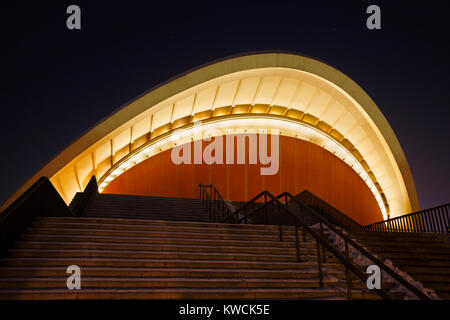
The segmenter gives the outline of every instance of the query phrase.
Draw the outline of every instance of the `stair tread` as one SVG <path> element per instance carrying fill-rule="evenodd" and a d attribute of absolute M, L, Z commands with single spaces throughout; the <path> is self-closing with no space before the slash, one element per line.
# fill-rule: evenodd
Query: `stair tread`
<path fill-rule="evenodd" d="M 151 255 L 151 254 L 164 256 L 177 255 L 183 256 L 189 255 L 194 257 L 204 256 L 218 259 L 221 257 L 225 258 L 230 257 L 239 257 L 243 258 L 247 257 L 262 258 L 283 258 L 291 261 L 296 256 L 292 254 L 289 255 L 285 254 L 267 254 L 245 253 L 227 253 L 221 252 L 217 253 L 203 252 L 181 252 L 159 251 L 155 252 L 143 251 L 117 250 L 95 250 L 73 249 L 10 249 L 9 252 L 13 254 L 24 253 L 34 253 L 38 254 L 42 257 L 49 253 L 62 254 L 60 253 L 73 254 L 87 254 L 94 256 L 97 254 L 105 254 L 130 255 L 146 254 Z"/>
<path fill-rule="evenodd" d="M 34 222 L 31 226 L 35 228 L 58 228 L 62 227 L 64 229 L 88 229 L 92 228 L 96 230 L 98 229 L 102 230 L 106 229 L 111 230 L 116 230 L 107 228 L 119 228 L 125 231 L 131 231 L 135 230 L 139 231 L 156 229 L 166 231 L 165 229 L 176 231 L 188 230 L 193 233 L 198 232 L 203 232 L 207 231 L 216 233 L 219 232 L 227 232 L 232 233 L 247 232 L 260 233 L 259 229 L 249 227 L 237 229 L 235 228 L 220 227 L 196 226 L 198 227 L 190 226 L 182 226 L 162 225 L 158 224 L 152 225 L 115 224 L 110 224 L 78 222 Z M 281 230 L 283 235 L 289 234 L 290 235 L 295 235 L 293 227 L 285 227 Z M 271 232 L 269 233 L 279 235 L 279 229 L 267 229 L 264 233 Z M 299 234 L 301 235 L 302 230 L 298 230 Z"/>
<path fill-rule="evenodd" d="M 167 244 L 172 243 L 201 243 L 205 245 L 208 244 L 215 246 L 219 243 L 234 244 L 243 247 L 253 246 L 258 243 L 262 246 L 271 245 L 284 248 L 293 246 L 294 242 L 290 241 L 277 242 L 277 241 L 246 240 L 228 239 L 206 239 L 202 238 L 196 239 L 177 238 L 163 237 L 165 238 L 157 237 L 152 238 L 150 237 L 129 237 L 121 236 L 123 237 L 111 236 L 95 236 L 90 235 L 86 236 L 82 235 L 51 235 L 27 234 L 21 237 L 22 239 L 27 241 L 31 239 L 35 240 L 38 239 L 59 239 L 55 241 L 65 240 L 68 242 L 74 242 L 77 240 L 88 240 L 94 242 L 99 242 L 104 241 L 109 242 L 115 240 L 115 243 L 137 243 L 135 242 L 143 243 L 147 242 L 158 243 L 163 243 Z M 313 247 L 315 243 L 311 242 L 306 242 L 302 245 Z"/>
<path fill-rule="evenodd" d="M 85 263 L 92 262 L 103 262 L 142 263 L 150 263 L 159 264 L 157 263 L 165 264 L 172 263 L 203 264 L 217 265 L 230 264 L 234 266 L 241 265 L 267 266 L 272 268 L 279 267 L 284 267 L 285 269 L 292 266 L 292 269 L 308 266 L 316 266 L 318 262 L 314 261 L 297 262 L 279 261 L 241 261 L 237 260 L 235 261 L 225 260 L 221 261 L 213 260 L 203 260 L 199 261 L 180 259 L 162 259 L 130 258 L 126 259 L 122 258 L 112 258 L 90 257 L 85 257 L 81 258 L 77 257 L 65 257 L 61 258 L 57 257 L 44 258 L 32 257 L 34 258 L 22 257 L 7 257 L 2 260 L 2 263 L 21 262 L 40 262 L 44 263 L 57 262 L 65 262 L 70 259 L 71 264 L 76 264 L 77 260 Z M 326 263 L 323 267 L 341 267 L 341 264 L 333 263 Z"/>

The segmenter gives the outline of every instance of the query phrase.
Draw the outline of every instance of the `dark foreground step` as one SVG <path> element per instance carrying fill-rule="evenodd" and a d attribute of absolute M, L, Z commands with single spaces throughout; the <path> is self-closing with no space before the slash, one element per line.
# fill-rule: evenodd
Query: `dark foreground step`
<path fill-rule="evenodd" d="M 50 299 L 61 300 L 68 299 L 72 300 L 83 299 L 343 299 L 342 292 L 334 288 L 325 287 L 317 289 L 288 288 L 276 289 L 237 288 L 207 289 L 190 289 L 186 288 L 176 289 L 118 289 L 113 291 L 104 289 L 58 290 L 60 289 L 48 290 L 31 289 L 27 290 L 0 290 L 0 299 L 25 299 L 34 300 Z M 359 292 L 355 291 L 353 294 L 355 299 L 363 299 L 367 298 L 376 299 L 377 297 L 373 293 Z"/>
<path fill-rule="evenodd" d="M 153 230 L 149 231 L 127 230 L 92 229 L 75 229 L 39 228 L 31 227 L 27 229 L 27 235 L 62 235 L 66 236 L 70 235 L 83 236 L 98 236 L 121 237 L 129 237 L 178 238 L 190 239 L 227 240 L 265 241 L 280 241 L 278 234 L 241 234 L 221 232 L 214 232 L 214 230 L 206 230 L 203 232 L 185 232 L 173 230 L 171 231 L 161 231 Z M 283 235 L 282 242 L 292 242 L 296 239 L 293 233 Z"/>
<path fill-rule="evenodd" d="M 143 226 L 150 225 L 150 226 L 157 225 L 168 226 L 172 227 L 179 226 L 198 228 L 206 227 L 207 228 L 250 230 L 259 230 L 264 231 L 269 230 L 274 231 L 278 231 L 279 227 L 274 225 L 242 224 L 217 223 L 213 222 L 195 222 L 177 221 L 155 220 L 120 219 L 101 218 L 89 217 L 38 217 L 37 222 L 74 223 L 86 223 L 103 224 L 107 225 L 111 224 L 116 225 L 126 224 L 125 225 Z M 283 229 L 288 228 L 288 229 L 293 227 L 283 227 Z"/>
<path fill-rule="evenodd" d="M 135 278 L 87 277 L 82 277 L 82 288 L 286 288 L 320 288 L 318 279 L 266 279 L 250 278 L 251 279 L 228 278 Z M 0 288 L 40 288 L 67 289 L 66 284 L 67 277 L 32 277 L 28 278 L 12 277 L 10 278 L 0 278 Z M 337 286 L 344 286 L 343 282 L 337 278 L 325 278 L 324 285 L 328 287 Z M 353 281 L 353 287 L 361 289 L 365 286 L 361 282 Z"/>
<path fill-rule="evenodd" d="M 242 228 L 224 227 L 218 228 L 214 225 L 210 226 L 192 226 L 160 224 L 158 223 L 142 225 L 119 223 L 114 224 L 98 223 L 92 223 L 89 221 L 82 221 L 76 222 L 63 222 L 43 221 L 33 222 L 30 226 L 34 229 L 40 228 L 49 229 L 77 229 L 100 230 L 145 231 L 173 232 L 192 233 L 212 233 L 246 235 L 271 235 L 279 238 L 280 232 L 279 228 L 267 228 L 263 229 L 259 228 Z M 282 237 L 291 236 L 295 236 L 294 228 L 290 227 L 282 227 L 281 232 Z M 299 229 L 298 234 L 300 239 L 302 239 L 302 231 Z"/>
<path fill-rule="evenodd" d="M 197 260 L 213 260 L 217 261 L 222 260 L 262 261 L 296 261 L 296 255 L 268 254 L 262 254 L 228 253 L 230 254 L 222 253 L 186 252 L 169 252 L 159 251 L 155 252 L 139 251 L 96 250 L 64 249 L 11 249 L 9 252 L 9 258 L 73 258 L 92 257 L 99 258 L 144 259 L 174 259 Z M 315 256 L 311 256 L 310 259 L 313 260 Z M 303 255 L 305 259 L 309 256 Z"/>
<path fill-rule="evenodd" d="M 142 244 L 165 245 L 183 245 L 218 246 L 226 246 L 253 247 L 259 245 L 263 247 L 295 248 L 295 242 L 279 241 L 243 240 L 213 239 L 198 239 L 178 238 L 164 237 L 166 238 L 156 237 L 131 237 L 97 236 L 59 235 L 24 234 L 21 238 L 22 241 L 60 242 L 66 242 L 70 243 L 77 242 L 105 243 L 126 244 Z M 316 244 L 312 242 L 298 242 L 304 247 L 315 248 Z"/>
<path fill-rule="evenodd" d="M 304 262 L 275 262 L 253 261 L 235 261 L 225 260 L 221 261 L 207 260 L 197 261 L 193 260 L 171 259 L 141 259 L 131 258 L 127 259 L 113 258 L 79 258 L 75 257 L 71 258 L 15 258 L 9 257 L 1 260 L 0 267 L 30 267 L 34 266 L 45 267 L 51 267 L 75 265 L 86 267 L 90 266 L 101 267 L 132 267 L 165 268 L 219 268 L 240 269 L 244 268 L 253 269 L 277 270 L 314 268 L 317 269 L 317 262 L 308 261 Z M 336 270 L 343 270 L 344 266 L 340 264 L 330 263 L 324 264 Z"/>
<path fill-rule="evenodd" d="M 172 268 L 116 267 L 98 267 L 86 266 L 80 265 L 82 277 L 137 277 L 141 278 L 146 277 L 194 278 L 243 278 L 286 279 L 314 279 L 318 278 L 318 273 L 317 269 L 310 267 L 280 270 L 259 269 L 233 269 L 217 268 L 213 269 L 203 268 Z M 67 266 L 51 267 L 25 266 L 16 266 L 12 267 L 4 267 L 0 268 L 0 278 L 21 277 L 67 277 L 66 270 Z M 325 276 L 335 277 L 340 279 L 344 279 L 345 275 L 343 271 L 338 271 L 325 265 L 323 271 Z"/>

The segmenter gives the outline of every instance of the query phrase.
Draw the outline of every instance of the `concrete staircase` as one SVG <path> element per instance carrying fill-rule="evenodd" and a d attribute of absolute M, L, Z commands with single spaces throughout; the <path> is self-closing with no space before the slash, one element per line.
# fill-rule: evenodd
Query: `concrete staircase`
<path fill-rule="evenodd" d="M 279 238 L 279 228 L 274 226 L 221 224 L 217 223 L 107 218 L 94 217 L 97 206 L 88 207 L 89 217 L 72 218 L 42 217 L 33 222 L 11 250 L 6 258 L 0 261 L 0 299 L 220 299 L 225 298 L 242 299 L 265 298 L 276 299 L 345 299 L 344 268 L 330 256 L 324 266 L 324 287 L 319 287 L 315 244 L 308 236 L 305 242 L 300 242 L 301 263 L 296 261 L 295 233 L 292 227 L 283 227 L 283 242 Z M 78 265 L 81 269 L 81 290 L 68 290 L 66 286 L 67 275 L 66 268 L 70 265 Z M 354 280 L 353 298 L 378 299 L 377 295 L 368 292 L 360 282 Z M 300 231 L 299 239 L 303 239 Z"/>
<path fill-rule="evenodd" d="M 446 300 L 450 299 L 450 235 L 440 234 L 419 234 L 405 233 L 383 232 L 352 232 L 351 235 L 371 251 L 384 259 L 390 259 L 397 268 L 407 273 L 416 280 L 421 282 L 425 288 L 433 289 L 439 297 Z"/>
<path fill-rule="evenodd" d="M 209 213 L 202 205 L 201 200 L 197 199 L 178 198 L 145 196 L 122 195 L 116 194 L 93 194 L 90 199 L 82 215 L 88 217 L 122 218 L 131 219 L 144 219 L 159 220 L 182 221 L 193 221 L 206 222 L 211 221 Z M 81 197 L 82 193 L 78 193 L 73 200 L 70 206 L 73 207 L 75 203 Z"/>

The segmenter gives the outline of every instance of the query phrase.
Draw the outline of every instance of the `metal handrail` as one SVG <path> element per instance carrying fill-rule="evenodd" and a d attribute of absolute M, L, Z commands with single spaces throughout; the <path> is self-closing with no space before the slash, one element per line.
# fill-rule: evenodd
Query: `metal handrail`
<path fill-rule="evenodd" d="M 378 222 L 364 226 L 360 224 L 309 191 L 306 190 L 294 197 L 300 200 L 305 205 L 311 207 L 318 207 L 321 209 L 314 208 L 316 212 L 318 211 L 322 216 L 342 228 L 349 231 L 393 232 L 408 233 L 433 233 L 450 234 L 450 203 L 412 213 L 398 217 Z M 237 215 L 244 211 L 251 205 L 247 203 L 234 214 Z"/>
<path fill-rule="evenodd" d="M 298 239 L 298 227 L 301 227 L 303 235 L 303 241 L 306 241 L 305 235 L 305 231 L 311 235 L 316 240 L 316 245 L 318 264 L 319 285 L 323 287 L 323 281 L 322 262 L 326 262 L 326 250 L 332 253 L 345 267 L 347 290 L 347 296 L 350 300 L 352 287 L 351 281 L 349 273 L 351 272 L 354 274 L 363 282 L 367 281 L 367 276 L 350 260 L 349 255 L 348 247 L 346 244 L 346 256 L 335 249 L 323 235 L 322 223 L 320 223 L 321 235 L 315 231 L 292 211 L 288 206 L 282 204 L 278 199 L 281 195 L 278 197 L 274 197 L 269 191 L 264 191 L 255 197 L 239 210 L 238 211 L 244 211 L 244 207 L 249 208 L 252 202 L 256 202 L 259 198 L 264 197 L 264 205 L 260 206 L 251 212 L 237 219 L 237 210 L 233 215 L 226 217 L 228 221 L 230 219 L 235 223 L 247 223 L 250 217 L 260 211 L 265 210 L 270 206 L 277 205 L 278 213 L 281 213 L 280 208 L 284 209 L 284 212 L 295 219 L 296 249 L 297 259 L 300 263 L 300 253 Z M 384 289 L 374 290 L 382 299 L 392 299 Z M 280 241 L 282 241 L 282 230 L 280 224 Z M 265 217 L 268 218 L 267 211 Z"/>
<path fill-rule="evenodd" d="M 432 233 L 449 233 L 450 223 L 450 203 L 443 205 L 394 218 L 371 224 L 363 227 L 362 230 L 366 231 L 387 232 L 421 233 L 431 232 Z"/>
<path fill-rule="evenodd" d="M 348 246 L 351 245 L 364 256 L 397 281 L 420 299 L 429 300 L 430 298 L 397 273 L 356 243 L 353 240 L 336 228 L 322 216 L 309 207 L 305 205 L 295 197 L 286 191 L 275 198 L 269 191 L 263 191 L 240 208 L 222 219 L 222 222 L 229 222 L 230 220 L 234 223 L 247 223 L 249 218 L 262 210 L 267 210 L 268 207 L 277 204 L 279 213 L 281 205 L 285 210 L 283 211 L 296 219 L 294 220 L 301 226 L 305 242 L 305 229 L 316 241 L 319 270 L 319 277 L 320 285 L 323 286 L 323 279 L 321 267 L 321 259 L 320 246 L 322 246 L 323 256 L 324 263 L 326 260 L 325 249 L 331 252 L 345 267 L 347 287 L 347 296 L 351 299 L 351 282 L 348 273 L 351 271 L 363 282 L 367 281 L 367 276 L 350 260 Z M 345 246 L 345 256 L 336 250 L 323 235 L 323 225 L 327 226 L 329 229 L 343 239 Z M 304 209 L 318 221 L 320 226 L 322 236 L 312 230 L 305 222 Z M 296 215 L 291 209 L 289 203 L 288 198 L 299 206 L 301 211 L 301 218 Z M 383 290 L 374 290 L 378 295 L 384 299 L 390 299 L 390 296 Z M 298 231 L 298 225 L 295 224 L 297 252 L 297 259 L 299 262 Z M 248 208 L 253 208 L 256 203 L 258 207 L 247 214 Z M 285 199 L 284 205 L 279 201 L 280 197 Z M 280 241 L 282 241 L 282 231 L 280 226 Z M 256 201 L 264 196 L 264 201 L 258 202 Z M 239 219 L 239 214 L 244 215 Z"/>
<path fill-rule="evenodd" d="M 317 211 L 325 218 L 325 217 L 332 221 L 336 225 L 345 229 L 349 231 L 358 231 L 363 230 L 364 227 L 360 224 L 337 209 L 308 190 L 304 190 L 304 191 L 294 196 L 304 204 L 304 205 L 312 207 Z"/>
<path fill-rule="evenodd" d="M 199 184 L 200 192 L 200 199 L 202 200 L 202 204 L 206 207 L 209 212 L 210 220 L 217 221 L 222 221 L 226 216 L 230 215 L 233 211 L 229 206 L 229 205 L 223 198 L 219 192 L 213 184 L 205 185 L 201 183 Z M 210 192 L 207 192 L 209 188 Z"/>
<path fill-rule="evenodd" d="M 222 218 L 221 222 L 227 222 L 236 223 L 237 219 L 238 219 L 239 215 L 246 215 L 247 211 L 253 211 L 254 205 L 257 199 L 258 199 L 262 196 L 264 196 L 264 205 L 267 204 L 267 191 L 263 191 L 248 201 L 242 206 L 236 210 L 237 211 L 232 212 L 223 219 Z"/>
<path fill-rule="evenodd" d="M 287 198 L 288 197 L 306 210 L 316 218 L 320 220 L 324 224 L 332 231 L 336 234 L 340 236 L 345 242 L 346 246 L 350 244 L 363 255 L 370 260 L 382 270 L 397 281 L 420 299 L 429 300 L 430 298 L 425 294 L 389 267 L 358 244 L 327 221 L 319 214 L 309 207 L 304 205 L 295 197 L 288 192 L 284 192 L 277 197 L 286 199 L 286 205 L 288 205 Z"/>

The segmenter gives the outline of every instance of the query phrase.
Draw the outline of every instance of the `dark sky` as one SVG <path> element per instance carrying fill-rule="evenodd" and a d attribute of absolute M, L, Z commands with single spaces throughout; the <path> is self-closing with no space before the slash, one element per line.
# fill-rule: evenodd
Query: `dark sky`
<path fill-rule="evenodd" d="M 311 56 L 328 63 L 346 74 L 360 85 L 378 105 L 396 133 L 411 167 L 422 208 L 448 203 L 450 199 L 450 161 L 449 140 L 450 62 L 448 14 L 443 1 L 419 6 L 411 1 L 368 2 L 364 1 L 295 1 L 291 3 L 273 2 L 180 2 L 164 1 L 156 6 L 154 1 L 55 1 L 51 3 L 35 0 L 33 4 L 2 4 L 0 22 L 1 44 L 1 116 L 0 120 L 1 154 L 0 202 L 4 201 L 33 174 L 85 131 L 131 99 L 154 86 L 189 69 L 229 55 L 264 50 L 284 50 Z M 71 4 L 80 5 L 82 12 L 82 31 L 69 31 L 66 27 L 66 8 Z M 382 14 L 382 30 L 371 31 L 366 28 L 366 7 L 371 4 L 379 4 Z"/>

